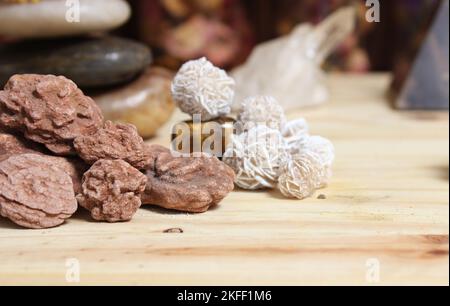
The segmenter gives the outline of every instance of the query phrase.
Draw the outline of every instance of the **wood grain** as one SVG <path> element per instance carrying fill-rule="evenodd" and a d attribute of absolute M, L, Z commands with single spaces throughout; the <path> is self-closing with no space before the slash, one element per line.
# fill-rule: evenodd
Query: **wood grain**
<path fill-rule="evenodd" d="M 75 258 L 80 261 L 81 284 L 146 284 L 225 285 L 376 284 L 449 284 L 449 129 L 448 112 L 400 112 L 391 110 L 384 98 L 389 79 L 387 75 L 352 76 L 333 74 L 330 79 L 332 97 L 327 106 L 291 112 L 289 118 L 303 116 L 309 121 L 312 133 L 330 138 L 336 145 L 337 156 L 333 179 L 329 187 L 318 192 L 314 197 L 301 201 L 284 199 L 278 192 L 257 192 L 235 191 L 216 208 L 203 214 L 191 215 L 147 207 L 142 208 L 132 222 L 116 224 L 94 223 L 84 211 L 79 212 L 62 227 L 46 230 L 22 230 L 4 219 L 0 220 L 0 284 L 66 284 L 66 259 Z M 170 125 L 184 117 L 179 112 L 152 142 L 168 145 Z M 366 276 L 372 259 L 379 263 L 379 282 L 372 283 Z M 182 228 L 184 233 L 163 233 L 170 228 Z M 326 195 L 326 199 L 317 199 L 318 194 Z"/>

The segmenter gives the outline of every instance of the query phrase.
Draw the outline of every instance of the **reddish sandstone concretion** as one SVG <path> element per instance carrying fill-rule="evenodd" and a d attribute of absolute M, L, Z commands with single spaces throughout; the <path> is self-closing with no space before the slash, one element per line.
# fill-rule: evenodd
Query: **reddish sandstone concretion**
<path fill-rule="evenodd" d="M 72 179 L 73 187 L 75 195 L 82 191 L 81 187 L 83 174 L 89 169 L 88 165 L 78 158 L 74 157 L 67 157 L 49 156 L 45 156 L 50 160 L 52 160 L 55 166 L 59 168 L 65 173 L 69 175 Z"/>
<path fill-rule="evenodd" d="M 233 190 L 235 174 L 232 169 L 214 157 L 203 155 L 200 157 L 174 157 L 170 150 L 156 145 L 147 147 L 151 154 L 152 162 L 146 172 L 147 178 L 147 184 L 146 189 L 142 197 L 143 204 L 151 204 L 174 210 L 197 213 L 204 212 L 221 201 L 227 194 Z"/>
<path fill-rule="evenodd" d="M 13 155 L 25 153 L 39 153 L 43 152 L 43 148 L 41 148 L 36 144 L 25 139 L 19 136 L 3 132 L 0 131 L 0 161 L 10 155 Z"/>
<path fill-rule="evenodd" d="M 36 229 L 53 227 L 61 224 L 77 210 L 77 205 L 70 176 L 62 171 L 53 161 L 45 156 L 36 154 L 23 154 L 19 155 L 11 156 L 0 162 L 0 214 L 4 217 L 8 218 L 17 224 L 24 227 Z"/>
<path fill-rule="evenodd" d="M 92 216 L 95 220 L 111 222 L 126 221 L 130 220 L 141 205 L 140 195 L 145 190 L 146 178 L 143 174 L 123 160 L 99 160 L 83 175 L 82 193 L 77 196 L 80 205 L 90 211 Z"/>
<path fill-rule="evenodd" d="M 2 92 L 0 90 L 0 127 L 22 132 L 26 138 L 45 145 L 50 150 L 59 155 L 69 155 L 74 154 L 73 141 L 78 136 L 91 134 L 101 127 L 103 119 L 100 110 L 92 99 L 84 95 L 72 81 L 62 76 L 44 75 L 25 74 L 12 76 Z"/>
<path fill-rule="evenodd" d="M 150 161 L 149 155 L 145 149 L 143 139 L 139 135 L 135 126 L 130 124 L 113 123 L 110 121 L 106 121 L 104 127 L 98 130 L 94 133 L 90 135 L 77 137 L 74 142 L 74 147 L 82 159 L 87 163 L 92 164 L 101 159 L 108 159 L 113 160 L 120 159 L 127 162 L 137 169 L 144 169 L 149 165 Z"/>
<path fill-rule="evenodd" d="M 4 160 L 14 155 L 18 155 L 26 153 L 30 153 L 44 155 L 46 150 L 38 144 L 34 143 L 19 136 L 0 132 L 0 161 Z M 53 161 L 53 164 L 62 170 L 72 178 L 73 185 L 75 194 L 81 192 L 81 180 L 84 172 L 88 170 L 88 165 L 78 158 L 73 157 L 46 156 L 47 159 Z"/>

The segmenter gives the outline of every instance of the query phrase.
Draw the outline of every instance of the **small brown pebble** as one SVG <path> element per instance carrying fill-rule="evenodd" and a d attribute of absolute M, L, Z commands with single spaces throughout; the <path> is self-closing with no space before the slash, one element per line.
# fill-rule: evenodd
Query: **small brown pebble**
<path fill-rule="evenodd" d="M 93 133 L 102 125 L 103 118 L 99 108 L 92 99 L 84 95 L 74 82 L 62 76 L 25 74 L 12 76 L 0 93 L 0 127 L 23 133 L 27 139 L 43 144 L 54 153 L 60 155 L 74 155 L 73 141 L 76 137 Z"/>
<path fill-rule="evenodd" d="M 54 164 L 54 160 L 42 155 L 34 154 L 22 154 L 11 156 L 0 162 L 0 214 L 4 217 L 8 218 L 17 224 L 24 227 L 36 229 L 53 227 L 61 224 L 77 210 L 77 202 L 74 195 L 73 186 L 70 176 L 62 171 L 58 166 Z"/>
<path fill-rule="evenodd" d="M 174 157 L 169 149 L 154 145 L 146 148 L 156 151 L 150 154 L 152 162 L 146 172 L 147 178 L 147 184 L 146 189 L 142 197 L 143 204 L 153 204 L 164 208 L 196 213 L 204 212 L 218 203 L 234 189 L 234 181 L 235 175 L 233 170 L 215 157 L 203 155 L 200 157 Z"/>
<path fill-rule="evenodd" d="M 144 169 L 150 164 L 150 158 L 147 152 L 144 148 L 144 141 L 139 135 L 135 126 L 130 124 L 114 123 L 110 121 L 106 121 L 103 128 L 88 136 L 81 136 L 75 139 L 74 146 L 80 157 L 87 163 L 92 164 L 101 159 L 112 159 L 110 160 L 120 159 L 127 162 L 137 169 Z"/>
<path fill-rule="evenodd" d="M 326 195 L 322 194 L 318 195 L 317 199 L 327 199 Z"/>
<path fill-rule="evenodd" d="M 171 228 L 164 230 L 163 233 L 184 233 L 183 229 L 179 228 Z"/>
<path fill-rule="evenodd" d="M 131 219 L 141 205 L 140 195 L 145 190 L 146 176 L 123 160 L 99 160 L 83 175 L 82 193 L 77 196 L 80 205 L 90 211 L 93 219 L 100 221 L 114 222 L 131 220 Z"/>

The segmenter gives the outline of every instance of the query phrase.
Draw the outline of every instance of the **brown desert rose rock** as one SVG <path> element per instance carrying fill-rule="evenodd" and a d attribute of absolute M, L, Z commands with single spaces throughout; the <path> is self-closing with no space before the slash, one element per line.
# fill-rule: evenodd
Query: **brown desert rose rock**
<path fill-rule="evenodd" d="M 143 204 L 153 204 L 164 208 L 196 213 L 204 212 L 221 201 L 227 194 L 233 190 L 235 174 L 232 169 L 214 157 L 203 155 L 200 157 L 174 157 L 169 149 L 156 145 L 152 145 L 147 147 L 151 153 L 152 163 L 146 172 L 147 180 L 146 190 L 142 196 L 142 200 Z"/>
<path fill-rule="evenodd" d="M 144 148 L 144 143 L 142 138 L 138 133 L 135 126 L 130 124 L 114 123 L 110 121 L 106 121 L 104 127 L 98 130 L 94 133 L 90 135 L 77 137 L 74 142 L 74 146 L 80 157 L 90 165 L 101 159 L 108 159 L 113 160 L 120 159 L 127 162 L 137 169 L 145 169 L 150 163 L 149 155 Z"/>
<path fill-rule="evenodd" d="M 23 154 L 10 157 L 0 162 L 0 214 L 21 226 L 35 229 L 55 227 L 61 224 L 77 210 L 77 205 L 70 176 L 62 171 L 59 167 L 55 165 L 53 160 L 42 155 L 34 154 Z"/>
<path fill-rule="evenodd" d="M 2 157 L 6 158 L 10 155 L 13 155 L 25 153 L 39 153 L 43 152 L 43 148 L 40 148 L 38 145 L 19 136 L 0 131 L 0 160 L 2 160 Z"/>
<path fill-rule="evenodd" d="M 102 125 L 103 118 L 100 110 L 92 99 L 84 95 L 74 82 L 62 76 L 25 74 L 12 76 L 5 86 L 4 90 L 0 92 L 0 125 L 7 129 L 22 132 L 27 139 L 43 144 L 54 153 L 60 155 L 69 155 L 74 154 L 73 141 L 76 137 L 93 133 Z"/>
<path fill-rule="evenodd" d="M 54 165 L 58 167 L 72 178 L 73 185 L 75 194 L 81 192 L 81 180 L 84 172 L 88 170 L 89 166 L 80 159 L 75 157 L 67 157 L 51 156 L 45 155 L 46 149 L 37 144 L 25 139 L 21 136 L 0 132 L 0 161 L 4 160 L 14 155 L 29 153 L 44 155 L 49 160 L 53 161 Z"/>
<path fill-rule="evenodd" d="M 155 144 L 150 144 L 146 143 L 145 145 L 144 143 L 145 148 L 150 160 L 150 165 L 153 165 L 158 156 L 162 153 L 166 153 L 171 152 L 170 149 L 167 148 L 161 145 Z"/>
<path fill-rule="evenodd" d="M 82 193 L 77 196 L 80 205 L 90 211 L 93 219 L 100 221 L 114 222 L 131 220 L 131 219 L 141 205 L 140 195 L 144 191 L 146 183 L 146 176 L 123 160 L 99 160 L 83 175 Z"/>
<path fill-rule="evenodd" d="M 82 178 L 84 173 L 89 169 L 89 165 L 84 162 L 78 158 L 74 157 L 45 156 L 49 159 L 53 161 L 54 165 L 70 176 L 72 180 L 73 186 L 74 191 L 75 195 L 82 191 Z"/>

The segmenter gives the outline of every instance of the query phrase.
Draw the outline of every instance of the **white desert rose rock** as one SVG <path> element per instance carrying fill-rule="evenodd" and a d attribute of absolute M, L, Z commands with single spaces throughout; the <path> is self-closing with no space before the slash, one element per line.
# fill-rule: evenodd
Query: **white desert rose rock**
<path fill-rule="evenodd" d="M 305 138 L 305 136 L 308 136 L 309 128 L 308 124 L 304 118 L 300 118 L 298 119 L 292 120 L 287 122 L 284 127 L 282 131 L 282 134 L 285 139 L 287 143 L 289 148 L 293 147 L 295 148 L 297 141 L 298 141 Z"/>
<path fill-rule="evenodd" d="M 310 136 L 307 134 L 303 134 L 294 141 L 288 143 L 288 148 L 289 152 L 292 156 L 291 161 L 283 168 L 283 172 L 280 176 L 279 187 L 283 194 L 289 194 L 288 189 L 291 188 L 294 196 L 301 199 L 307 196 L 303 195 L 310 193 L 309 188 L 317 189 L 326 187 L 332 176 L 332 166 L 335 156 L 334 146 L 329 140 L 320 136 Z M 308 180 L 307 184 L 304 180 Z M 294 182 L 295 178 L 298 181 Z"/>
<path fill-rule="evenodd" d="M 304 199 L 313 195 L 317 188 L 322 182 L 323 173 L 324 169 L 321 163 L 320 157 L 316 154 L 312 152 L 306 152 L 301 154 L 293 155 L 283 168 L 283 171 L 280 176 L 278 186 L 282 194 L 287 197 L 290 198 Z"/>
<path fill-rule="evenodd" d="M 310 136 L 306 133 L 303 137 L 299 137 L 295 142 L 291 143 L 290 150 L 291 154 L 298 154 L 304 152 L 310 151 L 319 155 L 320 158 L 323 165 L 331 166 L 334 161 L 335 157 L 335 150 L 334 146 L 331 141 L 323 137 L 319 136 Z"/>
<path fill-rule="evenodd" d="M 176 75 L 172 83 L 172 96 L 174 101 L 182 111 L 193 116 L 195 114 L 201 114 L 202 121 L 205 121 L 229 114 L 231 110 L 231 105 L 233 101 L 235 82 L 225 71 L 215 66 L 204 57 L 199 59 L 186 62 L 180 69 Z"/>
<path fill-rule="evenodd" d="M 282 131 L 286 122 L 285 114 L 283 109 L 276 99 L 270 96 L 253 96 L 249 97 L 242 102 L 241 110 L 238 115 L 238 120 L 242 125 L 244 129 L 248 129 L 255 126 L 259 124 L 268 126 L 270 128 Z"/>
<path fill-rule="evenodd" d="M 234 136 L 223 157 L 223 161 L 231 167 L 235 171 L 236 175 L 235 183 L 241 188 L 250 190 L 275 187 L 282 167 L 285 164 L 289 157 L 286 147 L 286 143 L 279 131 L 263 125 L 258 125 L 247 131 Z"/>

